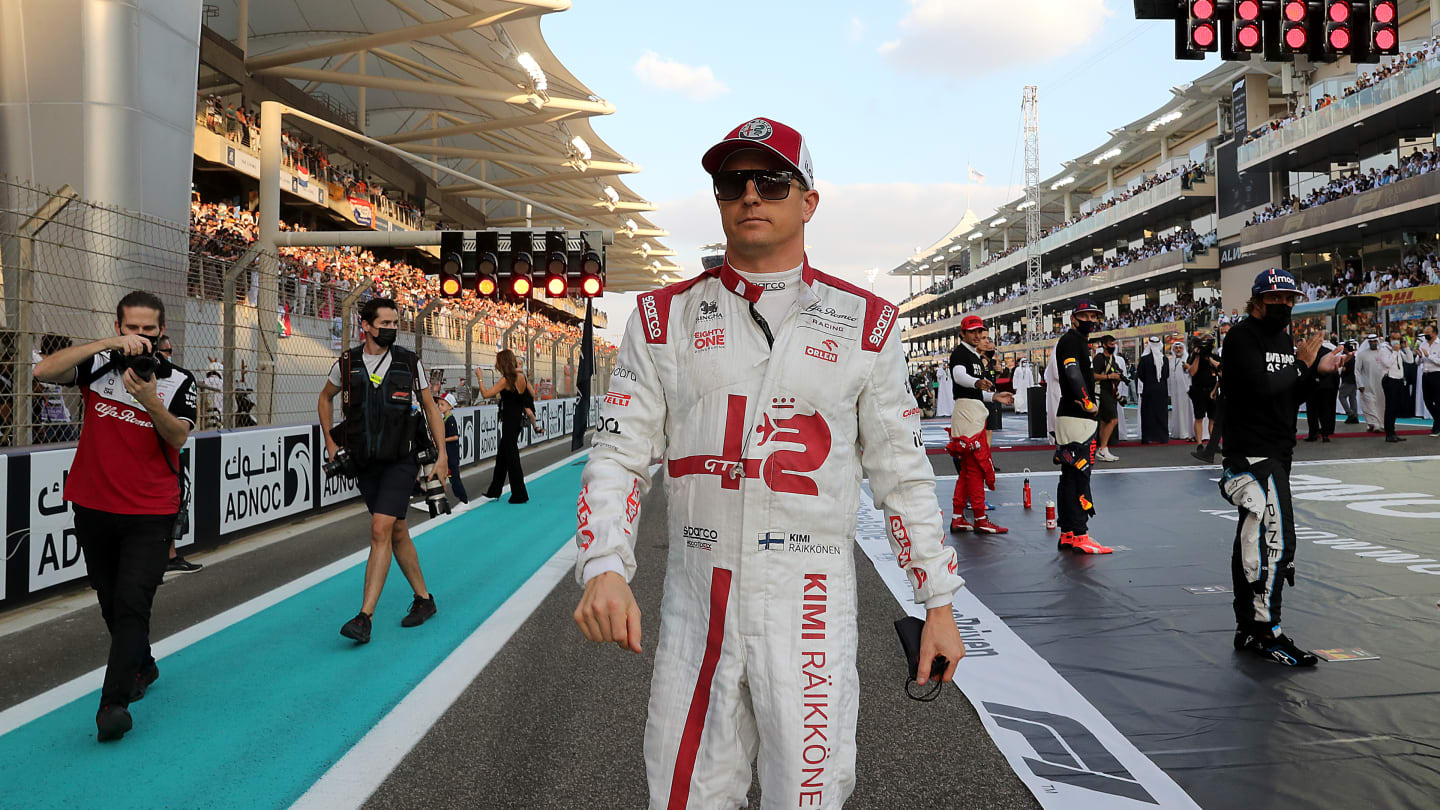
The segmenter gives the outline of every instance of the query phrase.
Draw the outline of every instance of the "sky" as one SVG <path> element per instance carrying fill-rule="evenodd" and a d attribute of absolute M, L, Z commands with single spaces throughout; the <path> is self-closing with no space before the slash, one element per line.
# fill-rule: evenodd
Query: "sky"
<path fill-rule="evenodd" d="M 736 126 L 756 116 L 771 116 L 804 134 L 814 161 L 820 205 L 805 234 L 813 266 L 866 287 L 868 269 L 880 268 L 874 291 L 896 302 L 909 294 L 909 281 L 887 271 L 946 234 L 970 207 L 981 217 L 1020 195 L 1023 178 L 1020 103 L 1024 85 L 1039 86 L 1041 178 L 1054 174 L 1067 161 L 1105 142 L 1108 131 L 1145 115 L 1171 98 L 1170 89 L 1215 68 L 1215 55 L 1207 62 L 1175 62 L 1170 21 L 1135 21 L 1130 0 L 732 0 L 573 0 L 572 9 L 543 17 L 541 30 L 554 53 L 592 92 L 616 105 L 616 114 L 590 119 L 595 130 L 611 147 L 643 168 L 624 181 L 659 209 L 646 216 L 672 234 L 664 240 L 688 278 L 700 271 L 700 245 L 724 240 L 708 179 L 699 164 L 702 153 Z M 599 333 L 618 344 L 635 296 L 606 293 L 602 303 L 611 324 Z M 967 164 L 986 177 L 983 183 L 968 182 Z"/>

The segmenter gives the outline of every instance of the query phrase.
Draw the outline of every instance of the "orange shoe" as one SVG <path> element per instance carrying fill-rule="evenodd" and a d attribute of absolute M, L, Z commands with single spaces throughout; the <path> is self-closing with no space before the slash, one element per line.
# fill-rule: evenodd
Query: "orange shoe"
<path fill-rule="evenodd" d="M 1093 540 L 1087 535 L 1073 535 L 1071 549 L 1075 553 L 1096 554 L 1109 554 L 1113 553 L 1113 549 L 1099 544 Z"/>
<path fill-rule="evenodd" d="M 957 515 L 952 520 L 950 527 L 950 531 L 954 533 L 961 533 L 973 531 L 974 526 L 961 515 Z"/>
<path fill-rule="evenodd" d="M 1008 532 L 1008 528 L 997 525 L 987 518 L 983 516 L 976 519 L 973 525 L 973 530 L 978 533 L 995 534 L 1003 534 Z"/>
<path fill-rule="evenodd" d="M 1063 551 L 1073 549 L 1075 538 L 1073 532 L 1067 532 L 1062 533 L 1057 544 L 1057 550 Z"/>

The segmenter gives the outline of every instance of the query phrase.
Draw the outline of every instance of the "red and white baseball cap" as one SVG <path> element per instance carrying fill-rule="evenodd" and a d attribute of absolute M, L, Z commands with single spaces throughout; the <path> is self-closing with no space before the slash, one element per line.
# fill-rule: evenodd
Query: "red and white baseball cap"
<path fill-rule="evenodd" d="M 965 316 L 962 320 L 960 327 L 961 331 L 971 331 L 985 328 L 982 318 L 974 314 Z"/>
<path fill-rule="evenodd" d="M 788 126 L 772 119 L 761 117 L 751 120 L 735 128 L 721 141 L 709 149 L 702 158 L 702 166 L 707 173 L 714 174 L 733 153 L 746 149 L 767 149 L 786 161 L 797 173 L 808 188 L 814 189 L 813 163 L 804 138 L 799 132 Z"/>

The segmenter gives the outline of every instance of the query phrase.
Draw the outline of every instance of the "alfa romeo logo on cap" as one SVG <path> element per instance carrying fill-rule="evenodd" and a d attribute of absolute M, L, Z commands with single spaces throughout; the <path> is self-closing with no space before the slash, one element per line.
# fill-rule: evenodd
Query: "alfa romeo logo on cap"
<path fill-rule="evenodd" d="M 749 122 L 740 128 L 738 133 L 740 137 L 757 140 L 764 140 L 770 137 L 773 133 L 773 129 L 770 123 L 763 119 L 758 118 Z"/>

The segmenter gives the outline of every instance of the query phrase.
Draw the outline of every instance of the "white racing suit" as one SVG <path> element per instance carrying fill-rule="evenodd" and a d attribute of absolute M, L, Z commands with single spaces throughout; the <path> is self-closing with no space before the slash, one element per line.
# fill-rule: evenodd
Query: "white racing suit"
<path fill-rule="evenodd" d="M 953 549 L 945 548 L 933 474 L 923 446 L 918 408 L 909 390 L 899 340 L 889 340 L 899 313 L 893 305 L 805 264 L 799 298 L 779 324 L 766 324 L 751 304 L 764 292 L 725 264 L 692 280 L 638 296 L 604 400 L 579 499 L 577 575 L 582 582 L 606 570 L 635 575 L 634 533 L 653 458 L 665 459 L 670 545 L 645 744 L 651 808 L 739 808 L 745 801 L 757 752 L 763 807 L 839 808 L 853 789 L 858 693 L 856 600 L 853 549 L 862 470 L 886 519 L 890 544 L 919 601 L 929 608 L 946 606 L 961 585 Z"/>

